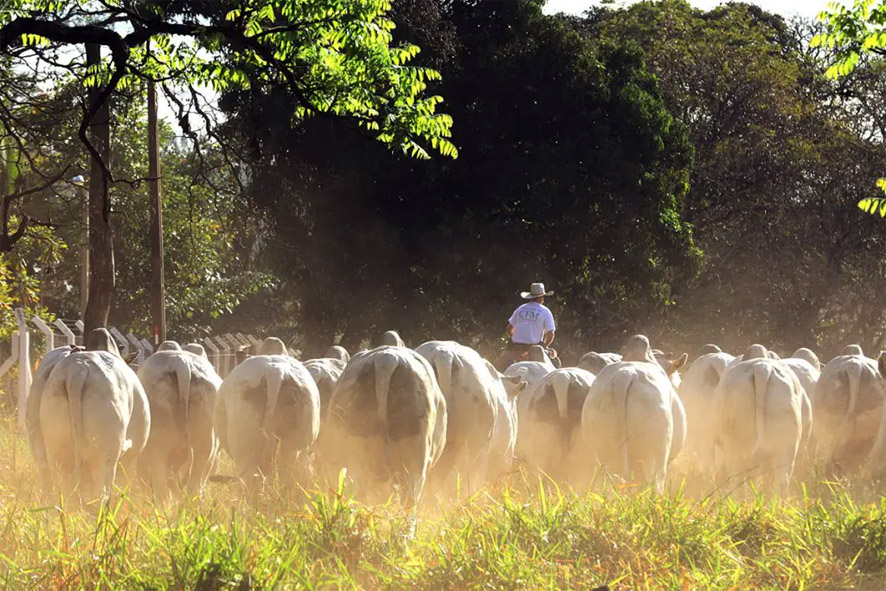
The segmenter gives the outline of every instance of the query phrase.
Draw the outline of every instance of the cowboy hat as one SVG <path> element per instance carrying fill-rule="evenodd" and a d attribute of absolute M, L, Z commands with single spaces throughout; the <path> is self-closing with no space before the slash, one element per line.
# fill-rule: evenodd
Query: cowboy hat
<path fill-rule="evenodd" d="M 546 292 L 543 283 L 532 283 L 529 292 L 521 292 L 520 294 L 523 299 L 535 299 L 544 296 L 550 296 L 554 294 L 554 291 Z"/>

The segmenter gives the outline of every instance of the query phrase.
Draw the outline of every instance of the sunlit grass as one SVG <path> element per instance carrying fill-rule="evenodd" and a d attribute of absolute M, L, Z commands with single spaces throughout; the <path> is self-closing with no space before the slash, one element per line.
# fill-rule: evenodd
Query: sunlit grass
<path fill-rule="evenodd" d="M 354 503 L 339 486 L 306 494 L 271 484 L 259 497 L 245 500 L 238 485 L 211 484 L 205 496 L 158 506 L 145 499 L 143 492 L 122 493 L 109 508 L 67 508 L 39 502 L 36 479 L 25 441 L 14 436 L 11 421 L 0 423 L 0 587 L 7 589 L 436 589 L 582 589 L 607 584 L 614 589 L 849 589 L 867 580 L 869 589 L 881 589 L 879 572 L 886 566 L 886 507 L 874 489 L 824 483 L 802 489 L 788 502 L 756 497 L 743 502 L 714 495 L 694 499 L 679 490 L 665 497 L 637 487 L 578 496 L 517 477 L 512 482 L 441 508 L 427 506 L 414 521 L 393 502 L 377 508 Z"/>

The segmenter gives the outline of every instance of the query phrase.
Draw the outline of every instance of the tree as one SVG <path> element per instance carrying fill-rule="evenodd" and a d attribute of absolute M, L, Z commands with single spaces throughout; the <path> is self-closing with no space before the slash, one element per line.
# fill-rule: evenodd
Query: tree
<path fill-rule="evenodd" d="M 249 134 L 262 156 L 248 194 L 274 221 L 266 256 L 280 282 L 272 309 L 293 322 L 288 332 L 302 334 L 308 347 L 321 351 L 334 339 L 354 348 L 387 328 L 401 329 L 406 337 L 455 338 L 482 348 L 492 347 L 522 285 L 540 278 L 557 290 L 558 319 L 565 328 L 557 343 L 575 352 L 592 343 L 613 347 L 640 317 L 647 319 L 668 306 L 670 284 L 692 271 L 696 258 L 691 232 L 679 217 L 692 155 L 685 127 L 673 119 L 662 102 L 657 82 L 646 70 L 639 50 L 621 45 L 595 49 L 556 19 L 543 15 L 538 2 L 400 2 L 394 15 L 424 14 L 428 20 L 409 19 L 397 28 L 409 39 L 426 39 L 434 51 L 419 58 L 442 66 L 443 80 L 435 87 L 451 101 L 451 112 L 459 127 L 459 160 L 425 162 L 387 157 L 382 149 L 332 122 L 317 120 L 297 130 L 280 129 L 273 114 L 288 107 L 289 96 L 232 91 L 223 101 L 242 133 Z"/>
<path fill-rule="evenodd" d="M 886 105 L 886 95 L 878 95 L 877 88 L 834 83 L 825 76 L 827 56 L 808 44 L 816 29 L 807 22 L 788 23 L 751 5 L 732 3 L 710 11 L 698 10 L 682 0 L 640 2 L 622 10 L 599 10 L 571 24 L 594 42 L 635 43 L 644 49 L 648 67 L 658 76 L 668 109 L 689 126 L 695 157 L 683 216 L 692 224 L 696 241 L 705 256 L 701 274 L 676 286 L 668 332 L 693 346 L 709 339 L 738 350 L 755 341 L 788 348 L 802 342 L 832 352 L 848 341 L 860 341 L 873 348 L 886 337 L 878 292 L 886 288 L 886 276 L 880 263 L 886 235 L 871 222 L 847 214 L 847 209 L 876 177 L 884 154 L 882 140 L 866 131 L 876 119 L 858 119 L 860 105 Z"/>
<path fill-rule="evenodd" d="M 114 273 L 111 231 L 111 185 L 122 180 L 111 169 L 99 135 L 90 135 L 90 128 L 100 129 L 109 100 L 148 79 L 163 83 L 178 106 L 181 125 L 190 130 L 189 115 L 199 116 L 211 129 L 212 117 L 200 97 L 201 88 L 208 87 L 221 91 L 246 87 L 260 93 L 279 89 L 291 98 L 286 120 L 296 124 L 311 116 L 342 117 L 371 132 L 382 143 L 399 147 L 415 157 L 429 157 L 425 144 L 448 156 L 457 155 L 449 139 L 451 119 L 435 111 L 441 97 L 423 95 L 427 81 L 440 77 L 434 70 L 404 66 L 419 52 L 414 45 L 393 46 L 387 0 L 321 0 L 307 4 L 290 0 L 268 0 L 215 3 L 197 1 L 119 2 L 60 0 L 10 0 L 0 12 L 0 57 L 13 68 L 26 68 L 74 79 L 78 85 L 93 89 L 78 125 L 78 135 L 99 174 L 93 174 L 90 198 L 95 200 L 90 252 L 92 280 L 99 290 L 91 294 L 86 316 L 87 330 L 105 324 L 110 310 Z M 15 137 L 24 135 L 8 108 L 0 111 L 0 120 Z M 87 54 L 71 57 L 71 49 L 85 46 Z M 110 60 L 99 61 L 100 47 L 110 54 Z"/>
<path fill-rule="evenodd" d="M 820 18 L 826 25 L 826 31 L 813 38 L 811 42 L 813 46 L 825 46 L 835 50 L 832 64 L 828 70 L 827 75 L 834 78 L 849 76 L 864 60 L 864 56 L 868 54 L 886 56 L 886 0 L 856 0 L 851 7 L 837 2 L 829 3 L 829 9 L 821 13 Z M 857 204 L 864 211 L 886 217 L 886 198 L 865 198 Z M 886 194 L 886 178 L 880 178 L 876 185 Z"/>
<path fill-rule="evenodd" d="M 240 195 L 239 186 L 226 165 L 223 151 L 206 138 L 201 141 L 199 155 L 183 142 L 175 140 L 172 128 L 161 124 L 161 160 L 164 173 L 166 278 L 169 289 L 167 312 L 171 328 L 170 335 L 178 340 L 208 335 L 217 319 L 228 314 L 245 298 L 271 281 L 268 275 L 256 269 L 255 257 L 251 252 L 262 222 Z M 152 326 L 148 295 L 151 286 L 149 237 L 145 231 L 149 220 L 149 202 L 143 184 L 118 183 L 112 186 L 115 264 L 116 304 L 109 317 L 109 323 L 140 335 L 149 335 Z M 60 316 L 70 318 L 78 316 L 78 304 L 71 287 L 79 283 L 79 249 L 55 250 L 55 259 L 47 264 L 35 256 L 39 251 L 29 238 L 11 254 L 16 258 L 35 263 L 27 265 L 27 277 L 40 282 L 40 301 Z M 147 122 L 144 102 L 135 100 L 116 110 L 111 149 L 110 167 L 125 178 L 137 178 L 145 169 L 147 161 L 144 140 Z M 76 245 L 82 233 L 77 204 L 72 208 L 67 199 L 75 195 L 45 193 L 32 197 L 29 209 L 37 218 L 54 220 L 52 232 L 59 241 Z"/>

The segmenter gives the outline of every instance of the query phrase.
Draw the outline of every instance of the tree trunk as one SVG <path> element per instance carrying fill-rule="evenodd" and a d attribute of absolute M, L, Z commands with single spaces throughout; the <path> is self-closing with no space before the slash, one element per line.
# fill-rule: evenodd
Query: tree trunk
<path fill-rule="evenodd" d="M 149 184 L 151 217 L 150 230 L 152 285 L 151 292 L 153 321 L 154 325 L 155 344 L 166 340 L 165 281 L 163 239 L 162 200 L 160 182 L 160 161 L 159 156 L 157 100 L 155 83 L 151 80 L 148 84 L 148 120 Z"/>
<path fill-rule="evenodd" d="M 89 274 L 90 278 L 88 300 L 84 317 L 84 329 L 86 333 L 96 328 L 106 327 L 115 289 L 115 274 L 110 209 L 109 180 L 105 174 L 99 160 L 92 156 L 89 184 L 89 253 L 90 261 Z M 90 140 L 106 166 L 110 166 L 110 133 L 109 106 L 107 101 L 97 112 L 90 126 L 89 132 Z M 96 65 L 100 63 L 100 45 L 86 44 L 87 65 Z M 90 101 L 94 101 L 101 89 L 94 88 L 90 90 Z"/>

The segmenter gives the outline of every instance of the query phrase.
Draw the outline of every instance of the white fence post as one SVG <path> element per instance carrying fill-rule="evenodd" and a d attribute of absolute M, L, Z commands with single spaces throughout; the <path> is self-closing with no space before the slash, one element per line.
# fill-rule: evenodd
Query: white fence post
<path fill-rule="evenodd" d="M 137 357 L 135 358 L 134 363 L 141 365 L 148 356 L 145 351 L 145 349 L 136 337 L 130 332 L 125 335 L 125 337 L 128 342 L 137 352 Z"/>
<path fill-rule="evenodd" d="M 112 326 L 109 330 L 109 332 L 113 338 L 117 341 L 118 345 L 121 349 L 121 355 L 127 356 L 130 352 L 130 347 L 129 343 L 124 335 L 117 328 Z"/>
<path fill-rule="evenodd" d="M 10 357 L 5 360 L 0 367 L 0 378 L 17 362 L 19 351 L 19 336 L 17 331 L 12 333 L 11 340 L 11 352 Z"/>
<path fill-rule="evenodd" d="M 146 352 L 149 357 L 154 351 L 153 346 L 150 341 L 145 338 L 141 338 L 139 341 L 142 347 Z"/>
<path fill-rule="evenodd" d="M 54 336 L 51 328 L 40 318 L 35 316 L 31 321 L 43 334 L 45 339 L 45 350 L 44 354 L 54 349 Z"/>
<path fill-rule="evenodd" d="M 77 320 L 73 323 L 80 333 L 80 340 L 79 344 L 85 347 L 86 342 L 85 337 L 86 337 L 85 332 L 84 324 L 82 320 Z"/>
<path fill-rule="evenodd" d="M 219 350 L 210 338 L 206 336 L 203 340 L 207 353 L 208 358 L 215 368 L 216 372 L 221 376 L 221 372 L 219 354 Z"/>
<path fill-rule="evenodd" d="M 230 361 L 230 348 L 226 340 L 220 336 L 216 336 L 214 339 L 220 351 L 220 376 L 224 378 L 228 375 L 232 367 Z"/>
<path fill-rule="evenodd" d="M 29 335 L 23 309 L 17 307 L 14 312 L 16 317 L 19 330 L 19 352 L 18 356 L 19 360 L 19 380 L 18 403 L 18 427 L 21 432 L 25 427 L 25 423 L 27 400 L 32 381 L 29 350 Z"/>
<path fill-rule="evenodd" d="M 246 335 L 247 339 L 251 342 L 252 346 L 253 355 L 257 355 L 260 349 L 262 342 L 260 339 L 258 339 L 251 334 Z"/>
<path fill-rule="evenodd" d="M 56 319 L 54 324 L 65 336 L 67 340 L 67 344 L 71 346 L 76 345 L 76 338 L 74 334 L 66 324 L 60 319 Z"/>

